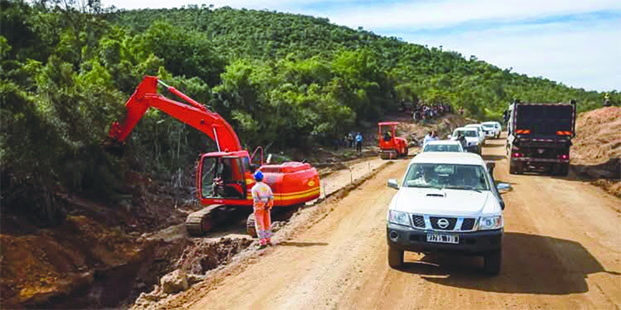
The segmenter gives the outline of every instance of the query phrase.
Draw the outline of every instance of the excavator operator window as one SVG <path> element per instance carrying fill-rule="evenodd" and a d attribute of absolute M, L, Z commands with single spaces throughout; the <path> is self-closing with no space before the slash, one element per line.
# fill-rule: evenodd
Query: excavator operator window
<path fill-rule="evenodd" d="M 202 163 L 202 173 L 201 180 L 202 180 L 201 184 L 202 186 L 201 191 L 202 197 L 214 197 L 214 180 L 217 175 L 221 165 L 219 165 L 218 158 L 212 157 L 204 157 Z"/>
<path fill-rule="evenodd" d="M 202 180 L 202 196 L 206 198 L 220 198 L 245 199 L 245 180 L 240 158 L 207 157 L 203 159 Z"/>

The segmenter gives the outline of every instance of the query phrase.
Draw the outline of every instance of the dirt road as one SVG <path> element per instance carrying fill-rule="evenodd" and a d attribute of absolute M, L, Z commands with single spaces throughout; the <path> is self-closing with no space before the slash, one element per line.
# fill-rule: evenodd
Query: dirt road
<path fill-rule="evenodd" d="M 401 177 L 407 161 L 398 161 L 340 201 L 328 216 L 291 240 L 265 251 L 264 255 L 243 271 L 222 279 L 196 300 L 186 300 L 184 308 L 204 309 L 253 308 L 309 309 L 326 308 L 405 308 L 422 309 L 447 307 L 468 309 L 539 308 L 583 308 L 618 309 L 621 305 L 621 201 L 588 184 L 540 175 L 509 176 L 502 140 L 495 140 L 485 150 L 486 158 L 497 160 L 496 179 L 512 183 L 514 190 L 504 195 L 507 206 L 505 213 L 504 259 L 501 274 L 495 278 L 481 275 L 482 260 L 477 257 L 428 256 L 410 253 L 406 254 L 406 266 L 401 270 L 389 269 L 386 258 L 385 217 L 388 204 L 395 191 L 386 187 L 386 178 Z"/>

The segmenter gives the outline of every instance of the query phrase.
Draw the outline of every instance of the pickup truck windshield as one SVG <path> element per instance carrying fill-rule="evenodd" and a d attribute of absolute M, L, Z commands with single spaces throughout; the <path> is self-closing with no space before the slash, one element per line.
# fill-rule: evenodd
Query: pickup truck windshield
<path fill-rule="evenodd" d="M 495 125 L 493 124 L 483 124 L 482 126 L 485 128 L 495 128 Z"/>
<path fill-rule="evenodd" d="M 409 168 L 406 174 L 403 186 L 408 187 L 436 188 L 443 189 L 475 190 L 476 191 L 489 190 L 489 186 L 485 170 L 482 166 L 472 165 L 444 164 L 421 163 L 419 164 L 412 164 Z"/>
<path fill-rule="evenodd" d="M 449 144 L 428 144 L 424 146 L 423 152 L 462 152 L 462 150 L 459 145 Z"/>
<path fill-rule="evenodd" d="M 459 134 L 460 133 L 465 137 L 478 137 L 478 132 L 475 130 L 457 130 L 453 133 L 453 137 L 457 137 Z"/>

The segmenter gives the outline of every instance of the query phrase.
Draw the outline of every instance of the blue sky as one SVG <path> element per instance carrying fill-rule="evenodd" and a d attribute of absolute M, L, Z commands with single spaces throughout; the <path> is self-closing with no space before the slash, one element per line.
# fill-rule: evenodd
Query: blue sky
<path fill-rule="evenodd" d="M 548 78 L 569 86 L 593 90 L 621 90 L 621 0 L 421 0 L 417 1 L 363 0 L 342 0 L 322 1 L 300 0 L 233 0 L 229 1 L 221 0 L 102 0 L 104 6 L 114 6 L 127 9 L 146 8 L 169 8 L 192 4 L 212 4 L 216 7 L 229 6 L 235 8 L 262 9 L 302 14 L 328 18 L 333 23 L 354 28 L 362 27 L 377 34 L 398 37 L 405 41 L 456 51 L 468 58 L 472 55 L 502 68 L 512 68 L 513 72 Z"/>

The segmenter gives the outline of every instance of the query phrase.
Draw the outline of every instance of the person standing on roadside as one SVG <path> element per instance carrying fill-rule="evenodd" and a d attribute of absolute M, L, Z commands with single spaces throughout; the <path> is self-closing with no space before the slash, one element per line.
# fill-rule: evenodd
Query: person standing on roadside
<path fill-rule="evenodd" d="M 432 131 L 428 131 L 427 136 L 426 134 L 423 140 L 423 148 L 428 142 L 433 141 L 434 141 L 433 135 Z"/>
<path fill-rule="evenodd" d="M 274 199 L 272 190 L 271 190 L 270 186 L 263 182 L 264 177 L 261 171 L 257 171 L 254 175 L 256 183 L 252 188 L 253 205 L 255 220 L 255 227 L 260 243 L 260 247 L 263 248 L 268 245 L 272 245 L 271 240 L 272 233 L 271 230 L 271 214 L 270 214 Z"/>
<path fill-rule="evenodd" d="M 356 144 L 356 151 L 359 153 L 361 153 L 362 147 L 363 138 L 360 132 L 358 132 L 355 138 Z"/>
<path fill-rule="evenodd" d="M 465 151 L 466 149 L 467 143 L 465 138 L 462 133 L 463 132 L 458 132 L 457 140 L 461 145 L 463 150 Z"/>
<path fill-rule="evenodd" d="M 610 98 L 608 93 L 605 93 L 604 99 L 604 103 L 603 106 L 606 107 L 610 107 L 611 105 Z"/>

